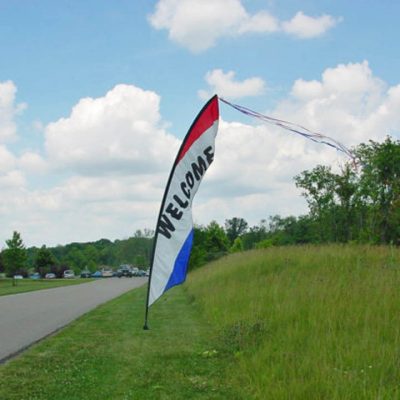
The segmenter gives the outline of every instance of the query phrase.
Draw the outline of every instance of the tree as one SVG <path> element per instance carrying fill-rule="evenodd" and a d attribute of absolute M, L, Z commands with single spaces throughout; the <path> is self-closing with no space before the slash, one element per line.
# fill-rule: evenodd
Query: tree
<path fill-rule="evenodd" d="M 194 225 L 194 240 L 189 262 L 189 270 L 199 267 L 205 264 L 207 260 L 207 254 L 205 248 L 206 234 L 204 226 L 200 226 Z"/>
<path fill-rule="evenodd" d="M 113 250 L 112 244 L 108 246 L 101 249 L 99 253 L 99 264 L 106 265 L 112 265 L 116 264 L 115 258 L 115 253 Z M 96 265 L 93 270 L 89 267 L 90 270 L 94 272 Z"/>
<path fill-rule="evenodd" d="M 194 241 L 189 263 L 189 269 L 193 269 L 205 264 L 206 263 L 227 254 L 229 247 L 229 241 L 224 230 L 216 221 L 212 221 L 207 227 L 201 226 L 194 226 Z"/>
<path fill-rule="evenodd" d="M 227 253 L 229 246 L 229 241 L 227 236 L 224 230 L 216 221 L 213 221 L 207 226 L 206 230 L 205 245 L 205 249 L 207 256 L 208 261 L 215 259 Z"/>
<path fill-rule="evenodd" d="M 371 141 L 367 144 L 362 144 L 356 149 L 356 154 L 359 159 L 362 169 L 360 180 L 360 187 L 362 198 L 367 205 L 369 210 L 368 215 L 370 234 L 373 240 L 383 243 L 400 243 L 400 142 L 387 137 L 383 143 Z"/>
<path fill-rule="evenodd" d="M 3 261 L 6 273 L 9 276 L 13 276 L 16 274 L 20 274 L 27 275 L 26 263 L 27 259 L 27 253 L 20 234 L 15 230 L 11 239 L 6 240 L 7 248 L 3 252 Z"/>
<path fill-rule="evenodd" d="M 225 221 L 225 228 L 226 234 L 231 244 L 233 244 L 236 238 L 237 238 L 246 232 L 248 228 L 248 224 L 246 220 L 242 218 L 234 217 Z"/>
<path fill-rule="evenodd" d="M 36 271 L 38 271 L 42 277 L 44 277 L 46 273 L 50 272 L 52 266 L 54 266 L 57 262 L 57 261 L 52 253 L 49 249 L 48 250 L 44 244 L 38 251 L 35 259 L 34 264 Z"/>
<path fill-rule="evenodd" d="M 242 239 L 239 237 L 237 237 L 234 241 L 232 245 L 229 250 L 232 253 L 240 252 L 244 250 L 244 247 Z"/>
<path fill-rule="evenodd" d="M 310 216 L 318 221 L 319 231 L 319 241 L 323 242 L 330 241 L 335 241 L 335 230 L 334 211 L 333 213 L 335 202 L 335 174 L 333 174 L 330 167 L 319 165 L 310 171 L 304 171 L 294 178 L 296 186 L 303 189 L 302 195 L 306 198 L 310 211 Z"/>
<path fill-rule="evenodd" d="M 0 273 L 1 273 L 5 272 L 5 268 L 3 260 L 3 252 L 0 252 Z"/>
<path fill-rule="evenodd" d="M 268 233 L 267 232 L 266 220 L 264 219 L 263 218 L 258 226 L 256 225 L 250 228 L 249 228 L 247 232 L 243 234 L 241 238 L 243 243 L 244 249 L 247 250 L 254 248 L 256 244 L 257 243 L 267 238 Z"/>
<path fill-rule="evenodd" d="M 351 239 L 355 221 L 355 213 L 359 198 L 358 191 L 358 178 L 354 170 L 350 165 L 346 164 L 341 170 L 339 174 L 333 173 L 330 167 L 320 165 L 309 171 L 304 171 L 295 177 L 296 186 L 303 189 L 303 195 L 306 199 L 310 209 L 310 219 L 315 222 L 318 229 L 318 242 L 334 241 L 345 242 Z"/>
<path fill-rule="evenodd" d="M 88 261 L 85 257 L 82 250 L 81 246 L 76 245 L 78 244 L 73 243 L 73 244 L 66 246 L 68 247 L 68 251 L 62 261 L 64 263 L 71 266 L 74 271 L 76 272 L 82 269 L 86 266 Z"/>
<path fill-rule="evenodd" d="M 349 164 L 345 165 L 338 174 L 333 173 L 330 167 L 318 166 L 310 171 L 304 171 L 299 175 L 295 177 L 296 186 L 302 188 L 310 209 L 309 217 L 318 228 L 319 242 L 334 241 L 346 242 L 352 240 L 374 243 L 389 243 L 400 244 L 400 142 L 387 137 L 382 143 L 371 141 L 359 145 L 354 152 L 358 160 L 359 168 L 355 169 Z"/>
<path fill-rule="evenodd" d="M 149 265 L 150 261 L 150 257 L 153 240 L 144 236 L 142 233 L 139 235 L 137 230 L 136 236 L 123 241 L 116 242 L 116 247 L 115 251 L 116 257 L 120 263 L 129 264 L 133 263 L 139 266 L 144 267 Z"/>
<path fill-rule="evenodd" d="M 88 265 L 99 265 L 99 259 L 100 257 L 98 249 L 92 244 L 87 244 L 82 250 L 82 254 L 85 260 L 85 266 Z M 79 265 L 80 269 L 83 269 L 84 265 Z M 91 269 L 90 266 L 89 269 Z"/>
<path fill-rule="evenodd" d="M 336 209 L 335 219 L 338 227 L 337 232 L 337 237 L 340 242 L 347 242 L 354 239 L 357 235 L 359 228 L 358 224 L 359 220 L 357 216 L 361 212 L 362 206 L 359 195 L 359 179 L 353 167 L 349 163 L 342 167 L 340 174 L 335 174 L 334 177 L 335 186 L 334 188 L 335 194 L 338 200 L 338 206 L 335 207 Z"/>

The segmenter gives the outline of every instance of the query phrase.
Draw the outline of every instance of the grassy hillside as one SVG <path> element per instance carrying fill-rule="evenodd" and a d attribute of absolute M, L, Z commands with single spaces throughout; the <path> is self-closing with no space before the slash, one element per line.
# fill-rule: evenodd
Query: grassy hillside
<path fill-rule="evenodd" d="M 229 373 L 236 387 L 258 399 L 400 399 L 400 251 L 389 247 L 325 246 L 313 247 L 272 248 L 267 250 L 242 253 L 223 259 L 193 273 L 190 277 L 187 289 L 190 296 L 201 308 L 202 313 L 219 334 L 218 344 L 222 350 L 233 355 L 237 362 Z"/>

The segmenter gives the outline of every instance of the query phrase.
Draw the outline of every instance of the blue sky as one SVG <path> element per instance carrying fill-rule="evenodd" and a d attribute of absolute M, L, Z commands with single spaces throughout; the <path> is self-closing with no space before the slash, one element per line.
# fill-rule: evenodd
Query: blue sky
<path fill-rule="evenodd" d="M 400 119 L 397 114 L 400 61 L 398 50 L 400 3 L 395 1 L 276 1 L 246 0 L 74 1 L 0 1 L 0 100 L 0 177 L 1 244 L 18 229 L 28 246 L 129 237 L 136 229 L 153 228 L 166 178 L 177 147 L 207 96 L 215 92 L 242 105 L 304 125 L 334 137 L 351 146 L 370 139 L 381 140 L 386 133 L 399 138 Z M 276 213 L 286 215 L 306 212 L 305 204 L 293 184 L 293 175 L 321 163 L 337 164 L 344 160 L 338 155 L 277 130 L 257 124 L 221 105 L 221 127 L 215 164 L 204 182 L 194 206 L 194 221 L 205 224 L 214 219 L 221 223 L 227 218 L 239 215 L 253 224 Z"/>

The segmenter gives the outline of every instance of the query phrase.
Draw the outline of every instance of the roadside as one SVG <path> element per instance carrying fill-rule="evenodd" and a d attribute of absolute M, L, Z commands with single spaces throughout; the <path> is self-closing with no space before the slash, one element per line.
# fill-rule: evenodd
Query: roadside
<path fill-rule="evenodd" d="M 7 358 L 65 326 L 80 316 L 98 306 L 134 288 L 141 286 L 146 282 L 146 278 L 118 279 L 102 279 L 79 285 L 67 286 L 0 297 L 0 315 L 1 319 L 0 330 L 0 361 Z"/>
<path fill-rule="evenodd" d="M 18 357 L 0 366 L 0 396 L 1 400 L 32 399 L 38 400 L 105 399 L 236 399 L 240 398 L 231 390 L 224 370 L 233 361 L 214 351 L 215 339 L 211 328 L 202 318 L 195 306 L 189 302 L 187 295 L 181 287 L 176 287 L 151 308 L 149 331 L 142 330 L 146 287 L 129 292 L 83 316 L 57 334 L 34 346 Z"/>
<path fill-rule="evenodd" d="M 73 279 L 36 279 L 38 280 L 30 279 L 20 279 L 14 280 L 10 278 L 0 279 L 0 296 L 21 293 L 52 288 L 64 286 L 76 285 L 89 282 L 94 279 L 79 279 L 81 278 Z"/>

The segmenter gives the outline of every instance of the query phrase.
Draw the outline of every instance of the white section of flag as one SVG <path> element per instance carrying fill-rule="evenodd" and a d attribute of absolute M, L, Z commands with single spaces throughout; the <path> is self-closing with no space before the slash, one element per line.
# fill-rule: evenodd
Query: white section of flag
<path fill-rule="evenodd" d="M 150 290 L 148 306 L 154 303 L 163 293 L 172 274 L 176 259 L 186 239 L 193 228 L 192 211 L 192 201 L 202 179 L 196 181 L 191 191 L 191 196 L 190 203 L 187 208 L 182 209 L 183 215 L 179 221 L 171 219 L 175 227 L 175 231 L 171 233 L 173 236 L 169 239 L 158 233 L 153 262 L 150 286 Z M 185 176 L 187 172 L 192 170 L 192 163 L 197 162 L 198 156 L 202 156 L 205 149 L 211 145 L 213 154 L 215 150 L 215 139 L 218 129 L 218 120 L 216 120 L 193 144 L 176 166 L 165 201 L 162 213 L 165 213 L 165 210 L 169 203 L 174 202 L 173 196 L 182 192 L 181 187 L 181 182 L 185 182 Z"/>

